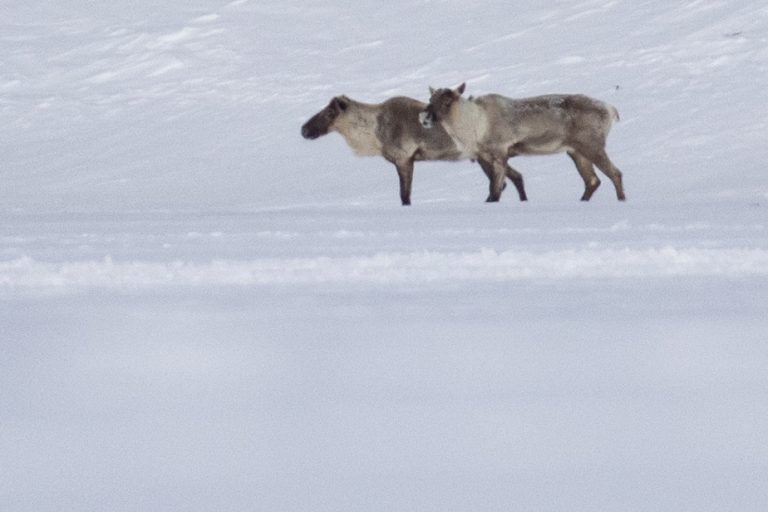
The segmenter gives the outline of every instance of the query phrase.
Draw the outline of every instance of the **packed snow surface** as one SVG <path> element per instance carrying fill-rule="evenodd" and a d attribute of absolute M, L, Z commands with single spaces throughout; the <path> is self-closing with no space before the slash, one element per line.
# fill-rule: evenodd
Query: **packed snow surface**
<path fill-rule="evenodd" d="M 763 1 L 455 1 L 140 0 L 120 3 L 61 0 L 0 3 L 0 470 L 1 511 L 547 511 L 765 511 L 768 506 L 768 178 L 768 8 Z M 614 105 L 622 115 L 608 139 L 608 154 L 623 173 L 628 202 L 618 202 L 607 178 L 590 203 L 579 203 L 584 184 L 565 155 L 512 159 L 524 176 L 530 202 L 520 203 L 508 186 L 499 204 L 485 204 L 488 181 L 474 162 L 417 162 L 411 207 L 400 207 L 395 168 L 381 158 L 357 158 L 336 133 L 311 142 L 300 138 L 300 125 L 340 93 L 371 104 L 399 94 L 426 100 L 428 86 L 454 86 L 466 80 L 468 94 L 498 93 L 516 97 L 568 92 L 588 94 Z"/>

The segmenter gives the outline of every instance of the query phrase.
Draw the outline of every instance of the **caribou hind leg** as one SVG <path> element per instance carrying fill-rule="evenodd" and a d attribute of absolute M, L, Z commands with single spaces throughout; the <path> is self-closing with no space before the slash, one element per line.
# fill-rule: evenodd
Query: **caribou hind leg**
<path fill-rule="evenodd" d="M 593 194 L 597 189 L 601 183 L 594 170 L 594 166 L 590 160 L 579 153 L 575 151 L 569 151 L 568 154 L 573 161 L 577 169 L 585 184 L 585 190 L 581 198 L 581 201 L 589 201 Z"/>
<path fill-rule="evenodd" d="M 616 192 L 618 201 L 625 201 L 626 199 L 623 187 L 622 173 L 620 171 L 610 160 L 604 149 L 602 149 L 589 157 L 592 161 L 604 174 L 610 178 L 614 185 Z"/>

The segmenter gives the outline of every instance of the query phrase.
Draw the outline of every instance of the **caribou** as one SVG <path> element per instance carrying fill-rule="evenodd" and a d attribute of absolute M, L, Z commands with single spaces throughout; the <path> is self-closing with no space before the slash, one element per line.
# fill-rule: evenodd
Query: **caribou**
<path fill-rule="evenodd" d="M 505 176 L 509 177 L 521 191 L 523 187 L 522 175 L 508 165 L 507 159 L 519 155 L 544 155 L 566 152 L 573 161 L 586 186 L 581 201 L 589 201 L 601 183 L 594 169 L 596 165 L 613 183 L 619 201 L 625 200 L 621 171 L 610 161 L 605 149 L 607 136 L 614 122 L 619 120 L 618 111 L 611 105 L 583 95 L 549 95 L 520 99 L 514 99 L 495 94 L 464 98 L 465 83 L 454 89 L 430 87 L 430 102 L 419 115 L 420 122 L 426 129 L 441 129 L 446 131 L 460 150 L 479 162 L 490 179 L 489 201 L 499 201 L 505 182 Z"/>
<path fill-rule="evenodd" d="M 309 119 L 301 128 L 301 135 L 307 139 L 315 139 L 334 131 L 340 134 L 358 156 L 380 156 L 395 165 L 399 177 L 401 205 L 410 205 L 414 162 L 431 160 L 454 161 L 469 159 L 470 155 L 459 148 L 452 137 L 440 125 L 426 129 L 419 121 L 419 113 L 427 108 L 427 104 L 408 97 L 393 97 L 379 104 L 362 103 L 343 95 L 333 98 L 326 107 Z M 490 181 L 492 177 L 490 163 L 483 160 L 481 156 L 474 156 Z M 525 200 L 525 193 L 521 190 L 521 200 Z"/>

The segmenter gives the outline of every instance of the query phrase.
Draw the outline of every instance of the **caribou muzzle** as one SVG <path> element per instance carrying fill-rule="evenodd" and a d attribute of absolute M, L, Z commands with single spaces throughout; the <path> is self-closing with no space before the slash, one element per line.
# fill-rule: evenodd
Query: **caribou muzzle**
<path fill-rule="evenodd" d="M 422 126 L 428 129 L 433 127 L 435 122 L 435 118 L 434 113 L 430 105 L 423 111 L 419 113 L 419 120 Z"/>
<path fill-rule="evenodd" d="M 310 123 L 307 123 L 302 126 L 301 131 L 302 136 L 306 139 L 314 140 L 318 138 L 322 135 L 321 130 L 314 126 L 310 125 Z"/>

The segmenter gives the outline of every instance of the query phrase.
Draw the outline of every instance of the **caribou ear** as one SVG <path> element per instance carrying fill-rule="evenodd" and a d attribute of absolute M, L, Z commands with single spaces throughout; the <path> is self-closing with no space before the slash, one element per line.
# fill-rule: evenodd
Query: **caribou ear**
<path fill-rule="evenodd" d="M 465 91 L 466 83 L 463 83 L 457 87 L 456 91 L 460 96 Z"/>
<path fill-rule="evenodd" d="M 429 86 L 429 89 L 430 95 L 434 95 L 435 91 L 435 89 L 431 86 Z"/>
<path fill-rule="evenodd" d="M 338 111 L 344 111 L 348 107 L 348 103 L 345 98 L 342 95 L 341 97 L 337 97 L 333 98 L 331 104 L 334 109 Z"/>

